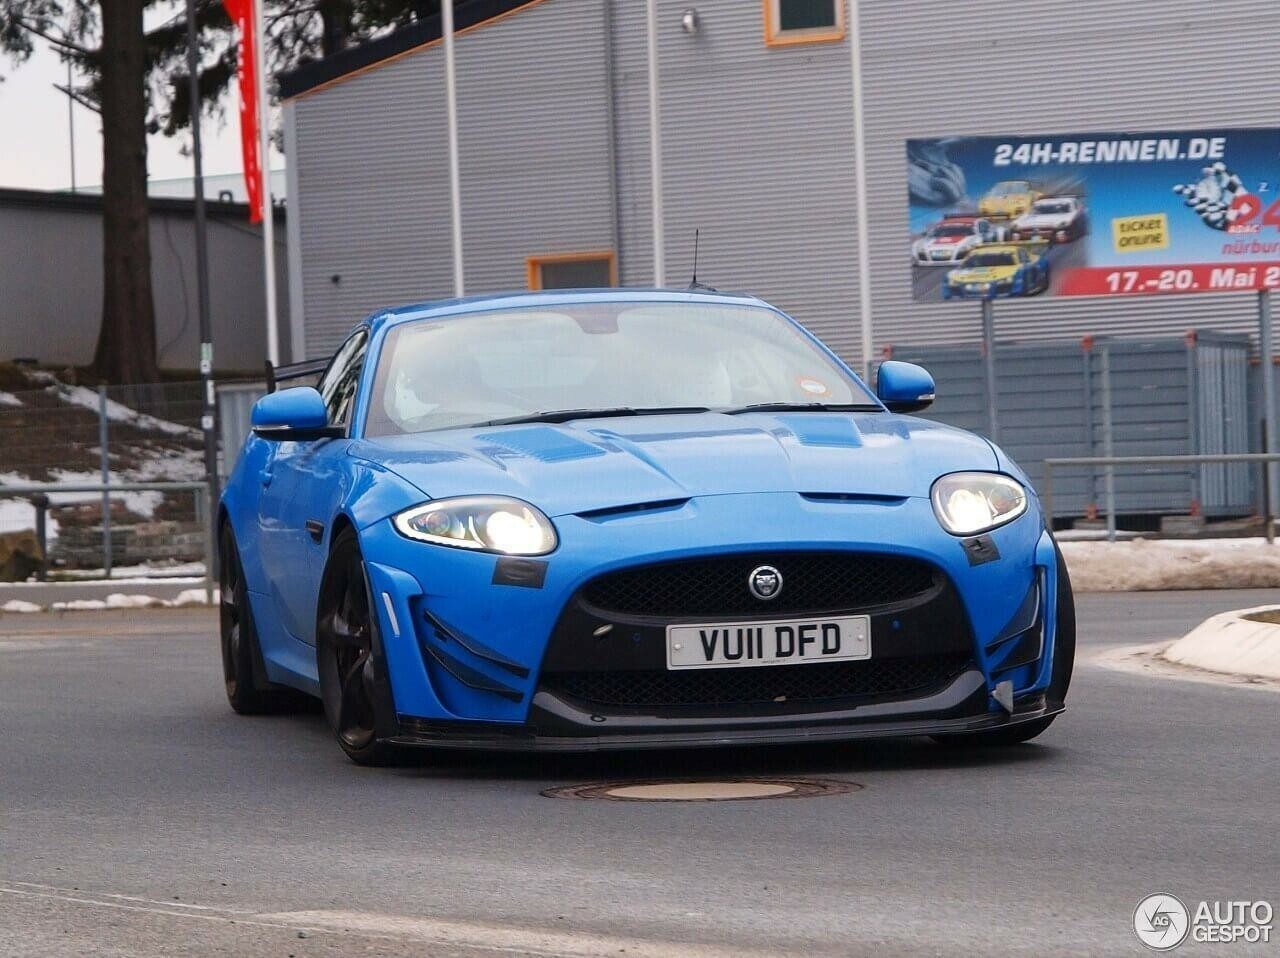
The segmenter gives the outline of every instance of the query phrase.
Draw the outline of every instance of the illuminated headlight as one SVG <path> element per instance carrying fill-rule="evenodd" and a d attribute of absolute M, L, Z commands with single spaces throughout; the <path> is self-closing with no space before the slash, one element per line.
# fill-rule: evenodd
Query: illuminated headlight
<path fill-rule="evenodd" d="M 541 555 L 553 551 L 558 543 L 556 532 L 549 519 L 536 507 L 516 499 L 494 496 L 479 496 L 437 500 L 417 506 L 396 515 L 393 520 L 396 529 L 405 537 L 442 545 L 510 555 Z"/>
<path fill-rule="evenodd" d="M 932 505 L 938 520 L 945 530 L 955 535 L 969 536 L 988 531 L 1014 520 L 1027 510 L 1027 497 L 1024 488 L 1013 479 L 997 473 L 965 472 L 943 476 L 934 483 L 931 494 Z"/>

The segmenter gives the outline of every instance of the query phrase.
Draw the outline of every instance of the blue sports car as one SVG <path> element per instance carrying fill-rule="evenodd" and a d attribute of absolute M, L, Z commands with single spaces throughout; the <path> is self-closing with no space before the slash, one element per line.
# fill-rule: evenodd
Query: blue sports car
<path fill-rule="evenodd" d="M 874 392 L 802 326 L 759 299 L 694 291 L 611 290 L 535 293 L 418 305 L 381 312 L 358 325 L 311 386 L 275 390 L 261 399 L 219 511 L 222 655 L 227 695 L 237 713 L 278 710 L 305 694 L 319 697 L 341 748 L 357 763 L 377 764 L 408 745 L 570 750 L 828 741 L 877 736 L 930 735 L 942 742 L 1015 743 L 1040 734 L 1063 709 L 1075 651 L 1073 598 L 1063 562 L 1025 475 L 987 439 L 908 415 L 933 401 L 934 381 L 919 366 L 885 361 Z"/>

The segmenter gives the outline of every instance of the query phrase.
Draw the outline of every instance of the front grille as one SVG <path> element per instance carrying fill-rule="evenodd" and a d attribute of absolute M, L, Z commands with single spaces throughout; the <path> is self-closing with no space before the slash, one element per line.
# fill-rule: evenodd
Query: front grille
<path fill-rule="evenodd" d="M 582 598 L 599 610 L 621 614 L 675 618 L 683 617 L 813 613 L 856 609 L 905 601 L 928 592 L 941 579 L 930 564 L 904 557 L 866 553 L 813 552 L 756 554 L 675 561 L 613 572 L 595 579 L 583 589 Z M 760 565 L 774 566 L 782 574 L 783 585 L 776 598 L 766 601 L 755 598 L 748 589 L 749 574 Z"/>
<path fill-rule="evenodd" d="M 541 688 L 558 695 L 597 707 L 656 707 L 756 705 L 770 703 L 810 703 L 827 700 L 852 700 L 920 694 L 942 687 L 970 666 L 971 657 L 963 652 L 906 658 L 886 658 L 855 662 L 719 669 L 668 671 L 562 672 L 544 675 Z"/>

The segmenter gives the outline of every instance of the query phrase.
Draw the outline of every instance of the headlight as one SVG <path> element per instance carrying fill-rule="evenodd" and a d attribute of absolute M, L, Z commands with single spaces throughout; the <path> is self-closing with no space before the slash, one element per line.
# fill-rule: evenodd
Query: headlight
<path fill-rule="evenodd" d="M 943 476 L 934 483 L 931 494 L 932 505 L 938 520 L 945 530 L 955 535 L 970 536 L 985 532 L 1012 521 L 1024 513 L 1027 507 L 1027 495 L 1022 486 L 1014 480 L 1001 474 L 977 472 L 963 472 Z"/>
<path fill-rule="evenodd" d="M 549 519 L 536 507 L 516 499 L 494 496 L 479 496 L 437 500 L 409 509 L 394 516 L 393 522 L 399 532 L 409 538 L 454 547 L 512 555 L 541 555 L 553 551 L 558 543 L 556 532 Z"/>

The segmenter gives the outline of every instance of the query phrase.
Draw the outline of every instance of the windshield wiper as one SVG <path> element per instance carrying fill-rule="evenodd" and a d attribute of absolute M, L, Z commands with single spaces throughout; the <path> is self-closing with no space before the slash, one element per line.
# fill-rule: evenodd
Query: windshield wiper
<path fill-rule="evenodd" d="M 796 411 L 855 412 L 859 411 L 878 412 L 883 411 L 880 406 L 869 404 L 839 404 L 814 402 L 810 403 L 794 403 L 779 402 L 775 403 L 760 403 L 717 409 L 717 412 L 728 415 L 757 412 L 787 412 Z"/>
<path fill-rule="evenodd" d="M 690 414 L 710 412 L 709 407 L 687 406 L 674 406 L 672 407 L 643 407 L 588 408 L 546 411 L 513 417 L 497 419 L 478 424 L 482 426 L 497 426 L 524 423 L 562 423 L 580 419 L 679 414 Z"/>

